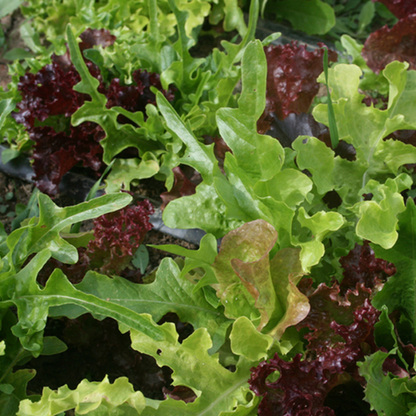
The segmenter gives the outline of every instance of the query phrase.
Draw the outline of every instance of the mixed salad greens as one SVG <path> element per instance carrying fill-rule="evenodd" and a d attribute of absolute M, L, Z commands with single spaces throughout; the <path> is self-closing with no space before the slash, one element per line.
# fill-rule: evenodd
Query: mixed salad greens
<path fill-rule="evenodd" d="M 416 221 L 415 192 L 416 140 L 415 60 L 409 46 L 415 44 L 416 5 L 407 0 L 383 1 L 385 10 L 366 1 L 358 25 L 361 34 L 377 11 L 395 26 L 381 28 L 370 35 L 364 45 L 347 34 L 339 38 L 339 51 L 310 50 L 300 44 L 274 45 L 278 33 L 262 41 L 254 39 L 258 16 L 273 8 L 296 27 L 301 18 L 288 0 L 240 5 L 235 0 L 137 0 L 121 4 L 114 1 L 30 0 L 20 9 L 31 21 L 26 24 L 32 54 L 11 64 L 12 81 L 6 91 L 0 91 L 0 131 L 9 145 L 4 162 L 25 151 L 31 155 L 38 192 L 10 235 L 0 226 L 0 414 L 35 415 L 62 415 L 74 408 L 77 415 L 292 415 L 416 415 Z M 47 320 L 63 317 L 74 319 L 89 313 L 97 320 L 114 319 L 121 333 L 130 335 L 132 348 L 171 370 L 171 384 L 161 400 L 145 396 L 124 377 L 82 381 L 74 390 L 65 385 L 55 391 L 45 386 L 41 395 L 28 395 L 27 384 L 36 374 L 22 365 L 34 356 L 58 354 L 67 348 L 61 339 L 43 334 Z M 147 200 L 132 206 L 131 186 L 150 176 L 165 182 L 163 220 L 171 228 L 199 228 L 206 232 L 197 251 L 170 244 L 157 247 L 178 257 L 166 257 L 150 276 L 132 275 L 132 264 L 144 271 L 140 250 L 153 208 Z M 109 165 L 111 170 L 105 181 L 105 195 L 74 206 L 59 208 L 52 200 L 63 174 L 81 164 L 98 178 Z M 336 1 L 303 0 L 310 22 L 323 14 L 327 20 L 324 33 L 335 26 Z M 205 56 L 196 56 L 201 37 L 225 32 L 227 39 Z M 164 316 L 172 313 L 193 329 L 184 338 L 173 322 L 160 323 Z M 94 219 L 94 230 L 80 232 L 78 223 Z M 249 7 L 248 25 L 244 21 L 243 7 Z M 323 34 L 308 26 L 307 33 Z"/>

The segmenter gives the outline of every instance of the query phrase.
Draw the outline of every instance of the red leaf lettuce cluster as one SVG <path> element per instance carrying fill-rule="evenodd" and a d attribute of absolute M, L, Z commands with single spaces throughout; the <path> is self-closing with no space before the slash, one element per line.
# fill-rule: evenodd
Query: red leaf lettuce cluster
<path fill-rule="evenodd" d="M 300 331 L 307 331 L 303 336 L 307 343 L 304 355 L 298 354 L 289 362 L 282 359 L 276 354 L 271 360 L 262 362 L 257 368 L 253 368 L 250 383 L 251 389 L 259 396 L 263 397 L 259 407 L 259 416 L 335 416 L 334 410 L 327 405 L 326 400 L 332 389 L 345 383 L 364 383 L 364 379 L 358 373 L 357 362 L 363 360 L 365 355 L 375 352 L 378 348 L 374 341 L 374 326 L 381 314 L 371 304 L 372 290 L 380 286 L 387 276 L 395 272 L 394 266 L 386 261 L 375 258 L 374 253 L 366 243 L 364 246 L 356 246 L 348 255 L 341 259 L 341 263 L 344 268 L 344 279 L 341 284 L 335 281 L 331 287 L 321 284 L 314 290 L 310 279 L 303 279 L 299 285 L 299 289 L 308 296 L 311 308 L 307 317 L 295 327 Z M 268 377 L 277 371 L 280 375 L 276 381 L 268 381 Z"/>
<path fill-rule="evenodd" d="M 405 61 L 409 63 L 411 69 L 416 69 L 416 3 L 411 0 L 377 0 L 386 6 L 396 17 L 400 19 L 391 29 L 386 26 L 370 34 L 365 43 L 362 53 L 368 65 L 374 72 L 379 73 L 389 63 L 396 60 L 403 62 Z"/>
<path fill-rule="evenodd" d="M 51 64 L 45 66 L 36 74 L 26 73 L 17 85 L 23 99 L 17 105 L 19 112 L 13 114 L 15 119 L 27 128 L 31 140 L 35 142 L 33 153 L 33 164 L 36 186 L 43 192 L 52 196 L 57 194 L 62 176 L 78 163 L 97 172 L 103 166 L 102 158 L 103 150 L 99 142 L 106 136 L 103 129 L 95 123 L 85 122 L 75 127 L 70 125 L 69 117 L 89 99 L 88 95 L 76 92 L 72 89 L 81 79 L 70 59 L 68 52 L 62 56 L 53 56 Z M 130 85 L 121 85 L 119 78 L 112 78 L 107 88 L 98 67 L 89 60 L 84 60 L 91 74 L 100 81 L 98 91 L 107 97 L 107 108 L 119 106 L 132 112 L 144 111 L 147 104 L 155 102 L 155 96 L 149 88 L 153 86 L 162 91 L 159 75 L 137 69 L 132 75 L 134 83 Z M 81 35 L 82 41 L 80 45 L 81 50 L 89 49 L 95 45 L 110 46 L 116 39 L 106 30 L 87 30 Z M 174 95 L 170 92 L 164 92 L 168 99 L 172 100 Z M 120 116 L 118 121 L 122 123 L 128 122 L 127 118 Z"/>

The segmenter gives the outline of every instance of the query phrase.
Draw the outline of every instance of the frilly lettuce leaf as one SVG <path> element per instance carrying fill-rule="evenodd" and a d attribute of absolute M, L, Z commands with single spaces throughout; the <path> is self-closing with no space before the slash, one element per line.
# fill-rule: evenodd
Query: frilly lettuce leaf
<path fill-rule="evenodd" d="M 249 319 L 243 316 L 237 319 L 233 324 L 232 330 L 230 334 L 230 338 L 231 348 L 234 353 L 238 355 L 241 355 L 252 361 L 257 361 L 267 357 L 267 352 L 272 345 L 274 340 L 271 336 L 260 333 Z"/>
<path fill-rule="evenodd" d="M 141 414 L 146 405 L 144 395 L 140 392 L 136 392 L 126 377 L 122 377 L 115 380 L 114 383 L 110 383 L 107 376 L 100 382 L 91 382 L 84 380 L 78 385 L 76 389 L 72 390 L 67 386 L 60 387 L 56 392 L 46 387 L 44 388 L 41 400 L 33 403 L 29 400 L 25 400 L 21 402 L 17 416 L 51 416 L 60 415 L 64 412 L 75 408 L 76 415 L 85 415 L 96 416 L 104 414 L 118 416 L 136 416 Z"/>
<path fill-rule="evenodd" d="M 380 165 L 372 172 L 375 154 L 383 150 L 385 144 L 391 140 L 385 141 L 381 140 L 397 129 L 416 129 L 416 118 L 414 110 L 415 105 L 411 98 L 414 90 L 416 71 L 407 71 L 408 64 L 404 63 L 394 62 L 387 66 L 383 73 L 390 85 L 389 100 L 387 110 L 382 110 L 372 107 L 367 107 L 362 101 L 364 97 L 359 91 L 359 84 L 362 73 L 361 69 L 355 65 L 340 64 L 329 70 L 329 85 L 332 90 L 331 94 L 340 140 L 344 140 L 355 147 L 357 154 L 357 161 L 365 165 L 368 171 L 363 180 L 364 185 L 370 177 L 384 173 Z M 327 105 L 321 104 L 314 108 L 313 115 L 318 121 L 328 125 Z M 412 150 L 410 146 L 406 146 L 406 150 L 416 155 Z M 397 173 L 389 170 L 386 172 Z M 321 75 L 320 81 L 324 81 Z"/>

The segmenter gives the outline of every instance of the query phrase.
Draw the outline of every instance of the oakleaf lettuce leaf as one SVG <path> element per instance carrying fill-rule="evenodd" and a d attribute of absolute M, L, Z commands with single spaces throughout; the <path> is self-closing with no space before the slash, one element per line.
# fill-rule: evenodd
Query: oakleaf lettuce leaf
<path fill-rule="evenodd" d="M 161 263 L 156 273 L 156 278 L 154 282 L 149 284 L 135 284 L 123 278 L 115 276 L 111 278 L 92 271 L 88 272 L 82 282 L 75 286 L 77 290 L 88 296 L 93 296 L 110 305 L 125 308 L 135 314 L 150 313 L 156 322 L 169 312 L 176 313 L 182 322 L 190 323 L 195 328 L 206 328 L 213 340 L 215 351 L 224 343 L 226 332 L 232 321 L 225 317 L 221 309 L 216 309 L 207 302 L 202 291 L 193 291 L 195 285 L 182 276 L 178 265 L 170 258 L 164 258 Z M 50 312 L 52 316 L 66 315 L 75 318 L 86 311 L 81 309 L 56 308 Z"/>
<path fill-rule="evenodd" d="M 150 246 L 174 254 L 185 257 L 184 265 L 180 273 L 181 278 L 185 277 L 191 271 L 196 268 L 202 268 L 206 274 L 199 280 L 193 290 L 193 292 L 204 286 L 205 286 L 217 283 L 217 280 L 211 266 L 214 262 L 217 255 L 217 241 L 212 234 L 207 234 L 200 240 L 200 246 L 198 250 L 192 250 L 176 245 L 161 245 L 157 246 L 153 245 L 148 245 Z M 190 278 L 195 281 L 196 274 Z"/>
<path fill-rule="evenodd" d="M 190 403 L 174 400 L 169 397 L 163 401 L 147 400 L 147 406 L 142 414 L 147 416 L 152 415 L 168 414 L 174 416 L 202 414 L 215 415 L 249 414 L 256 408 L 258 400 L 248 387 L 248 380 L 251 367 L 255 362 L 240 356 L 235 371 L 232 372 L 221 365 L 217 354 L 209 355 L 208 351 L 212 346 L 212 341 L 206 329 L 202 328 L 198 329 L 181 343 L 178 342 L 178 335 L 173 323 L 165 323 L 160 327 L 165 336 L 165 341 L 157 342 L 139 331 L 131 331 L 132 347 L 140 352 L 150 355 L 155 358 L 159 366 L 168 366 L 173 370 L 172 377 L 174 386 L 185 386 L 193 390 L 197 397 L 194 402 Z"/>

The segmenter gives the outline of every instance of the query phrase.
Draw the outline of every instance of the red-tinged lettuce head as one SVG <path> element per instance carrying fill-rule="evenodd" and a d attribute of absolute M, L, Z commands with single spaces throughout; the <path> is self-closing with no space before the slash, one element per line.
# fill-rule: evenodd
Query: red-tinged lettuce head
<path fill-rule="evenodd" d="M 133 72 L 132 76 L 134 84 L 123 86 L 118 78 L 114 78 L 105 93 L 107 100 L 106 108 L 110 108 L 114 106 L 119 106 L 131 112 L 135 112 L 139 111 L 143 112 L 146 118 L 145 108 L 147 104 L 156 104 L 155 94 L 151 91 L 150 87 L 153 86 L 163 93 L 168 100 L 171 101 L 175 98 L 173 92 L 170 88 L 168 91 L 163 90 L 160 80 L 160 76 L 154 73 L 150 73 L 140 69 Z M 117 120 L 121 123 L 132 123 L 125 116 L 119 116 Z"/>
<path fill-rule="evenodd" d="M 316 80 L 323 70 L 323 49 L 317 49 L 312 52 L 307 51 L 306 45 L 299 45 L 296 41 L 289 44 L 276 46 L 272 45 L 265 48 L 265 52 L 268 66 L 267 83 L 266 108 L 264 113 L 258 124 L 259 131 L 266 132 L 270 124 L 270 114 L 274 113 L 278 119 L 282 120 L 292 113 L 298 114 L 307 112 L 311 104 L 319 89 L 319 85 Z M 337 56 L 335 52 L 329 50 L 329 61 L 337 61 Z"/>
<path fill-rule="evenodd" d="M 386 26 L 369 35 L 365 43 L 362 51 L 362 55 L 366 61 L 368 66 L 377 74 L 384 69 L 387 64 L 394 61 L 408 62 L 411 69 L 416 69 L 416 14 L 411 14 L 401 19 L 390 29 Z"/>
<path fill-rule="evenodd" d="M 93 29 L 87 28 L 80 36 L 82 41 L 79 46 L 81 51 L 92 48 L 94 46 L 100 45 L 104 48 L 113 45 L 116 39 L 115 35 L 111 35 L 110 31 L 106 29 Z"/>
<path fill-rule="evenodd" d="M 405 18 L 411 14 L 416 13 L 416 2 L 413 0 L 372 0 L 377 1 L 385 5 L 397 18 L 401 19 Z"/>
<path fill-rule="evenodd" d="M 45 66 L 36 74 L 28 73 L 21 77 L 17 87 L 23 99 L 16 106 L 19 112 L 12 114 L 17 122 L 22 124 L 30 131 L 35 125 L 35 120 L 43 121 L 52 116 L 59 115 L 63 115 L 68 118 L 83 104 L 86 96 L 73 90 L 73 88 L 80 80 L 80 76 L 73 66 L 63 69 L 59 63 L 54 62 Z"/>
<path fill-rule="evenodd" d="M 258 409 L 258 416 L 335 416 L 334 411 L 323 405 L 327 394 L 337 383 L 336 376 L 328 372 L 323 372 L 319 362 L 316 360 L 312 361 L 302 360 L 301 354 L 296 355 L 292 362 L 287 362 L 279 358 L 277 353 L 269 362 L 265 361 L 261 363 L 255 368 L 251 369 L 252 373 L 249 382 L 251 390 L 258 396 L 263 397 Z M 280 373 L 279 379 L 274 382 L 267 381 L 267 377 L 277 371 Z"/>

